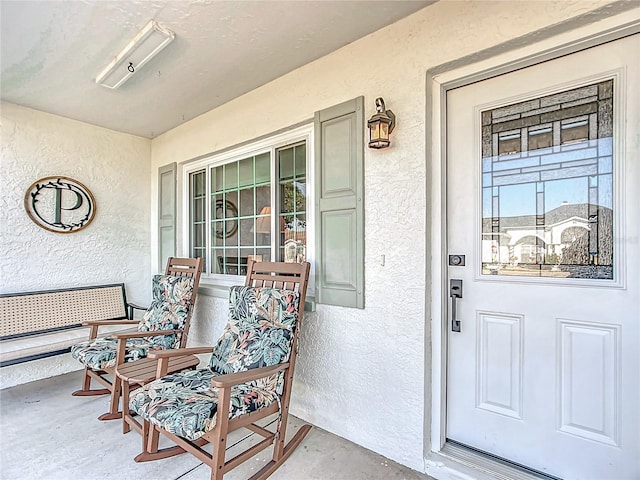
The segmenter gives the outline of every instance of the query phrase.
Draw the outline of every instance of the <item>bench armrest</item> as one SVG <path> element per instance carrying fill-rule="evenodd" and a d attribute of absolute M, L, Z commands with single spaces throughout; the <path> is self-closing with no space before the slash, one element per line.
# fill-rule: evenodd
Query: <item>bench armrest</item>
<path fill-rule="evenodd" d="M 211 381 L 211 386 L 222 388 L 229 387 L 272 375 L 288 368 L 291 365 L 287 362 L 276 365 L 259 368 L 236 373 L 222 375 L 214 377 Z"/>
<path fill-rule="evenodd" d="M 127 313 L 129 318 L 133 320 L 134 314 L 134 310 L 146 311 L 149 307 L 141 306 L 137 304 L 131 303 L 127 303 Z"/>

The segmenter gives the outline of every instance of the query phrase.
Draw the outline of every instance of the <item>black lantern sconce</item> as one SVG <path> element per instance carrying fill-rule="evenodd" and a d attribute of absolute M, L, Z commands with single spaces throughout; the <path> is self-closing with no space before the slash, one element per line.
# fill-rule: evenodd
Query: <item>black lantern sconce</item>
<path fill-rule="evenodd" d="M 369 148 L 379 149 L 389 147 L 390 143 L 389 137 L 396 124 L 396 118 L 394 113 L 390 110 L 386 110 L 386 107 L 383 98 L 379 97 L 375 100 L 376 106 L 376 112 L 368 121 L 368 126 L 370 134 Z"/>

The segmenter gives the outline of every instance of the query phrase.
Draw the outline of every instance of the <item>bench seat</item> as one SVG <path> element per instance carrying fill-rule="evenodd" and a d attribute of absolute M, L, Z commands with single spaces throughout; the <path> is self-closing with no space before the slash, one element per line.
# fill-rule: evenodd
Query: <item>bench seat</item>
<path fill-rule="evenodd" d="M 90 327 L 81 325 L 85 322 L 113 320 L 131 320 L 133 316 L 133 309 L 144 309 L 127 303 L 124 284 L 116 284 L 70 288 L 46 291 L 24 292 L 0 295 L 0 367 L 11 365 L 68 352 L 71 346 L 89 339 Z M 102 325 L 98 331 L 98 336 L 102 337 L 124 332 L 136 330 L 136 325 L 116 325 Z"/>
<path fill-rule="evenodd" d="M 45 357 L 69 352 L 71 346 L 81 342 L 86 341 L 89 337 L 90 327 L 79 327 L 77 328 L 69 329 L 0 341 L 0 366 L 6 366 Z M 111 334 L 128 332 L 138 330 L 134 327 L 128 326 L 101 326 L 99 337 L 109 336 Z"/>

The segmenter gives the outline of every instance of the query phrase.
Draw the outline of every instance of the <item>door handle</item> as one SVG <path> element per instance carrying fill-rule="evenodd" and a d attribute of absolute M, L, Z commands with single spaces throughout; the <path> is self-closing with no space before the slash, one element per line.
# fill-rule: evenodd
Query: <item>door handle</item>
<path fill-rule="evenodd" d="M 451 314 L 452 322 L 451 327 L 453 332 L 461 332 L 460 321 L 457 317 L 457 309 L 456 307 L 457 303 L 457 299 L 462 298 L 463 289 L 462 288 L 463 283 L 461 279 L 450 279 L 450 295 L 452 303 Z"/>

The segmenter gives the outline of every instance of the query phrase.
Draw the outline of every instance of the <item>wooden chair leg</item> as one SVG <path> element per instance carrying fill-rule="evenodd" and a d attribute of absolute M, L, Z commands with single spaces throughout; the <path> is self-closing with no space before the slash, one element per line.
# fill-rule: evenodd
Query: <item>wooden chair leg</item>
<path fill-rule="evenodd" d="M 92 390 L 90 389 L 91 379 L 89 372 L 90 371 L 88 367 L 85 367 L 84 372 L 83 382 L 82 389 L 73 392 L 71 396 L 87 396 L 104 395 L 110 393 L 110 389 L 100 389 Z"/>
<path fill-rule="evenodd" d="M 155 453 L 158 451 L 159 439 L 159 433 L 155 426 L 149 423 L 149 429 L 147 443 L 144 450 L 148 453 Z"/>
<path fill-rule="evenodd" d="M 84 375 L 83 382 L 82 390 L 86 391 L 90 390 L 91 377 L 90 376 L 88 372 L 88 367 L 85 367 L 84 371 Z"/>
<path fill-rule="evenodd" d="M 149 421 L 143 420 L 142 425 L 143 429 L 142 434 L 142 451 L 145 452 L 147 451 L 147 445 L 149 438 L 149 431 L 151 427 L 151 425 Z"/>
<path fill-rule="evenodd" d="M 122 414 L 119 410 L 119 405 L 121 389 L 121 383 L 118 378 L 114 375 L 111 394 L 109 412 L 99 416 L 98 419 L 102 421 L 108 420 L 112 420 L 121 418 Z"/>
<path fill-rule="evenodd" d="M 141 434 L 142 440 L 142 452 L 133 458 L 135 462 L 141 462 L 148 461 L 148 457 L 151 452 L 147 449 L 149 449 L 149 445 L 152 441 L 151 436 L 155 430 L 151 423 L 143 419 L 142 422 L 142 430 Z M 158 441 L 157 439 L 155 442 L 155 449 L 157 452 Z"/>
<path fill-rule="evenodd" d="M 129 404 L 130 390 L 130 386 L 128 381 L 123 380 L 121 385 L 122 391 L 122 423 L 123 435 L 129 432 L 131 428 L 129 424 L 126 420 L 126 415 L 130 415 Z"/>

